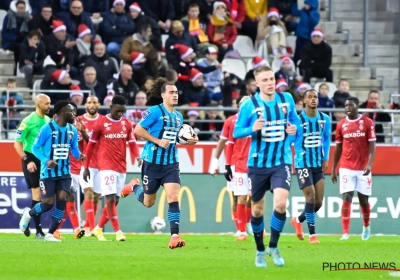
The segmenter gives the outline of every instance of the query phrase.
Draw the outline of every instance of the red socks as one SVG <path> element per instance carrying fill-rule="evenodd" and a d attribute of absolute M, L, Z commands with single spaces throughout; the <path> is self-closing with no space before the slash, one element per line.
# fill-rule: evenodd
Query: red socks
<path fill-rule="evenodd" d="M 114 230 L 114 232 L 116 232 L 120 231 L 120 227 L 118 219 L 118 215 L 116 207 L 116 202 L 114 201 L 106 201 L 106 206 L 109 219 L 112 226 Z"/>
<path fill-rule="evenodd" d="M 109 218 L 107 210 L 107 206 L 105 206 L 102 211 L 102 214 L 99 221 L 98 226 L 100 228 L 104 228 L 105 224 L 109 221 Z"/>
<path fill-rule="evenodd" d="M 251 217 L 251 208 L 248 208 L 246 205 L 246 223 L 250 223 Z"/>
<path fill-rule="evenodd" d="M 234 222 L 236 227 L 236 231 L 240 230 L 239 229 L 237 215 L 237 211 L 233 211 L 232 213 L 234 218 Z"/>
<path fill-rule="evenodd" d="M 86 215 L 86 220 L 85 227 L 89 227 L 92 231 L 95 226 L 95 218 L 94 209 L 94 205 L 93 201 L 86 201 L 85 199 L 84 203 L 84 207 Z"/>
<path fill-rule="evenodd" d="M 241 232 L 246 232 L 246 209 L 245 204 L 237 204 L 237 216 L 238 230 Z"/>
<path fill-rule="evenodd" d="M 362 216 L 363 220 L 363 225 L 366 227 L 370 225 L 370 206 L 369 204 L 365 207 L 361 207 Z"/>
<path fill-rule="evenodd" d="M 72 225 L 74 230 L 78 228 L 80 228 L 78 215 L 76 209 L 75 202 L 67 202 L 66 205 L 66 212 L 67 212 Z"/>
<path fill-rule="evenodd" d="M 349 232 L 350 219 L 351 209 L 351 203 L 349 202 L 343 201 L 341 212 L 342 216 L 342 222 L 343 234 L 348 234 Z"/>
<path fill-rule="evenodd" d="M 67 215 L 67 211 L 65 209 L 64 214 L 58 227 L 57 230 L 61 229 L 66 219 Z"/>

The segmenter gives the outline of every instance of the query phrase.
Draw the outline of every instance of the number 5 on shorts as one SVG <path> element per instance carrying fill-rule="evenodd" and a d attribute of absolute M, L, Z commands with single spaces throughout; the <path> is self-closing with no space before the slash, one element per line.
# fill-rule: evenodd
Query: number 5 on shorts
<path fill-rule="evenodd" d="M 144 185 L 148 185 L 148 177 L 149 176 L 145 175 L 143 177 L 143 183 Z"/>

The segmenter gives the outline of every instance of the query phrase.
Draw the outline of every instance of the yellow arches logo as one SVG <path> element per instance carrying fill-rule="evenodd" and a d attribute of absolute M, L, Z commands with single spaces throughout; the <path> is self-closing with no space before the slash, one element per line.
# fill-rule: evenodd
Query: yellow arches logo
<path fill-rule="evenodd" d="M 225 193 L 229 193 L 228 194 L 230 201 L 230 205 L 232 209 L 234 202 L 234 200 L 232 192 L 228 192 L 227 189 L 227 187 L 224 187 L 220 192 L 218 197 L 216 209 L 216 221 L 217 223 L 221 223 L 222 221 L 222 216 L 223 216 L 222 212 L 224 201 Z M 232 219 L 234 219 L 233 217 L 233 213 L 232 215 Z"/>

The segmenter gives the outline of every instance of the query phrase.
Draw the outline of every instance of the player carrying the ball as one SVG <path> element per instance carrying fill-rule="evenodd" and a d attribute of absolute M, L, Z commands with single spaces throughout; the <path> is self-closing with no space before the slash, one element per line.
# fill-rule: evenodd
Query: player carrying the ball
<path fill-rule="evenodd" d="M 163 103 L 159 105 L 151 107 L 144 113 L 140 122 L 135 128 L 135 134 L 147 140 L 145 145 L 141 157 L 144 161 L 142 167 L 142 174 L 143 188 L 140 184 L 139 179 L 135 178 L 122 189 L 121 196 L 125 197 L 134 192 L 137 200 L 147 207 L 152 207 L 156 201 L 156 194 L 161 184 L 166 193 L 169 206 L 168 211 L 168 220 L 170 224 L 171 235 L 171 239 L 169 243 L 169 248 L 173 249 L 185 246 L 186 242 L 179 237 L 180 213 L 178 198 L 180 187 L 180 174 L 178 158 L 178 151 L 176 144 L 178 133 L 183 123 L 183 119 L 182 114 L 175 109 L 178 103 L 178 92 L 176 86 L 164 78 L 158 78 L 150 91 L 151 96 L 163 99 Z M 196 144 L 198 140 L 197 135 L 193 134 L 193 138 L 188 140 L 188 144 Z"/>
<path fill-rule="evenodd" d="M 324 195 L 324 172 L 328 166 L 330 146 L 331 123 L 329 116 L 317 110 L 318 104 L 318 92 L 313 89 L 304 92 L 303 99 L 306 109 L 299 114 L 300 122 L 300 126 L 297 132 L 295 143 L 295 165 L 299 186 L 305 196 L 306 202 L 304 210 L 299 217 L 293 217 L 290 222 L 295 229 L 297 237 L 301 240 L 304 240 L 304 234 L 302 228 L 302 224 L 306 219 L 310 236 L 309 242 L 315 244 L 320 243 L 315 232 L 315 213 L 321 208 Z"/>
<path fill-rule="evenodd" d="M 375 156 L 375 145 L 376 139 L 374 122 L 369 118 L 358 113 L 359 100 L 355 97 L 349 97 L 345 103 L 345 111 L 347 118 L 343 119 L 337 124 L 336 131 L 336 147 L 334 155 L 334 162 L 331 176 L 333 184 L 337 184 L 337 168 L 340 160 L 339 176 L 340 182 L 340 193 L 343 194 L 342 219 L 343 235 L 340 240 L 349 240 L 349 231 L 351 207 L 354 191 L 357 191 L 363 219 L 363 225 L 362 240 L 368 240 L 370 237 L 370 206 L 368 200 L 371 195 L 372 181 L 371 169 Z"/>

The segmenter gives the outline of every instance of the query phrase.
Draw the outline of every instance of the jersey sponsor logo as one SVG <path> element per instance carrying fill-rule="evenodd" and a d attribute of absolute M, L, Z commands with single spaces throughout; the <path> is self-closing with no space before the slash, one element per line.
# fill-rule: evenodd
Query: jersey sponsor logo
<path fill-rule="evenodd" d="M 365 132 L 356 131 L 358 132 L 348 133 L 344 134 L 343 137 L 346 138 L 358 138 L 365 137 Z"/>
<path fill-rule="evenodd" d="M 106 134 L 103 136 L 107 139 L 120 139 L 127 138 L 127 134 L 122 132 L 120 133 L 112 133 Z"/>
<path fill-rule="evenodd" d="M 21 123 L 19 127 L 18 126 L 18 130 L 22 131 L 26 129 L 27 127 L 26 123 Z"/>
<path fill-rule="evenodd" d="M 151 112 L 148 110 L 147 110 L 143 113 L 142 118 L 144 120 L 149 116 Z"/>

